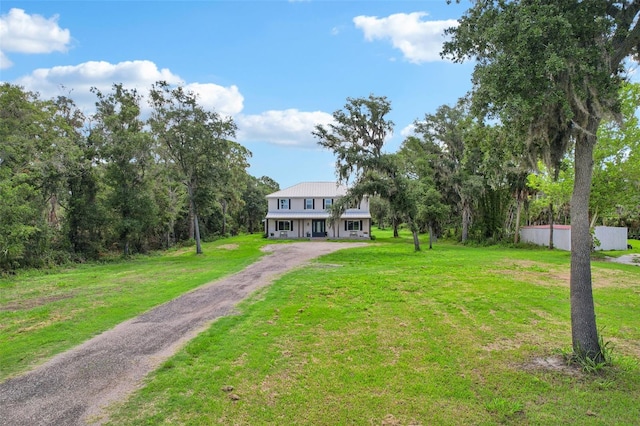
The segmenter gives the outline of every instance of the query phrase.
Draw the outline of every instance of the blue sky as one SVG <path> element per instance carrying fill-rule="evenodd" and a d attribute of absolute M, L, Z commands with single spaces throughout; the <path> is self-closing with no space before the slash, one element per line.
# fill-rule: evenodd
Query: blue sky
<path fill-rule="evenodd" d="M 275 1 L 1 1 L 0 6 L 0 81 L 18 84 L 49 98 L 63 94 L 71 96 L 90 115 L 96 98 L 88 91 L 93 85 L 108 94 L 113 83 L 121 83 L 144 94 L 157 79 L 183 85 L 198 94 L 202 104 L 234 118 L 238 128 L 236 140 L 253 152 L 249 173 L 257 177 L 265 175 L 275 179 L 284 189 L 301 181 L 335 181 L 334 156 L 318 146 L 311 133 L 315 124 L 330 123 L 331 113 L 344 106 L 347 97 L 386 96 L 391 101 L 392 111 L 389 117 L 395 124 L 394 135 L 387 141 L 386 151 L 395 151 L 409 132 L 412 122 L 444 104 L 453 104 L 471 88 L 470 79 L 473 63 L 457 64 L 441 60 L 442 29 L 453 25 L 471 3 L 447 5 L 445 0 L 402 1 Z"/>

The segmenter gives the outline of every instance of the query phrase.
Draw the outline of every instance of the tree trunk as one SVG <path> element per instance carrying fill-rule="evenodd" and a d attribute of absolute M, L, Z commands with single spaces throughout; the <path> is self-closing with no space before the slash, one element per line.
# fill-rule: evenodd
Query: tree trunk
<path fill-rule="evenodd" d="M 57 229 L 59 228 L 59 221 L 56 212 L 57 204 L 57 197 L 54 193 L 49 199 L 50 206 L 50 210 L 48 216 L 48 224 L 53 227 Z"/>
<path fill-rule="evenodd" d="M 419 251 L 421 250 L 420 245 L 418 234 L 418 232 L 416 231 L 412 231 L 413 236 L 414 246 L 415 251 Z"/>
<path fill-rule="evenodd" d="M 597 205 L 595 211 L 596 212 L 594 212 L 590 222 L 590 228 L 592 228 L 595 226 L 598 216 L 598 210 Z M 603 226 L 606 226 L 604 222 L 604 216 L 603 219 Z"/>
<path fill-rule="evenodd" d="M 431 251 L 432 247 L 433 231 L 433 229 L 432 224 L 430 223 L 428 227 L 429 231 L 429 248 Z"/>
<path fill-rule="evenodd" d="M 549 248 L 551 251 L 554 247 L 553 241 L 554 233 L 554 218 L 553 207 L 553 203 L 549 203 Z"/>
<path fill-rule="evenodd" d="M 516 217 L 515 222 L 515 227 L 514 244 L 517 244 L 519 241 L 520 219 L 521 221 L 521 207 L 522 191 L 519 190 L 517 193 Z"/>
<path fill-rule="evenodd" d="M 175 235 L 175 222 L 172 218 L 169 223 L 169 225 L 167 233 L 167 248 L 169 248 L 173 246 Z"/>
<path fill-rule="evenodd" d="M 226 218 L 227 204 L 226 200 L 223 199 L 221 203 L 222 207 L 222 235 L 223 237 L 226 236 Z"/>
<path fill-rule="evenodd" d="M 465 243 L 468 238 L 468 234 L 470 222 L 471 214 L 470 207 L 469 205 L 466 201 L 463 206 L 462 215 L 462 242 Z"/>
<path fill-rule="evenodd" d="M 200 237 L 199 223 L 196 206 L 194 198 L 193 189 L 191 186 L 187 186 L 189 198 L 190 212 L 190 216 L 194 219 L 190 223 L 190 227 L 193 226 L 194 236 L 196 244 L 196 254 L 202 254 L 201 242 Z"/>
<path fill-rule="evenodd" d="M 592 285 L 590 257 L 592 245 L 592 238 L 590 233 L 588 212 L 593 168 L 593 151 L 596 140 L 595 136 L 600 120 L 590 116 L 587 127 L 587 133 L 583 133 L 577 138 L 575 148 L 575 178 L 571 204 L 571 264 L 570 287 L 572 340 L 574 354 L 582 358 L 588 358 L 597 362 L 604 361 L 598 337 L 592 289 Z"/>
<path fill-rule="evenodd" d="M 395 238 L 399 238 L 399 234 L 398 230 L 399 222 L 397 218 L 395 217 L 394 216 L 392 220 L 393 232 L 393 237 Z"/>
<path fill-rule="evenodd" d="M 411 230 L 413 238 L 414 245 L 414 249 L 415 251 L 419 251 L 421 250 L 420 245 L 418 233 L 418 226 L 412 221 L 414 220 L 410 220 L 408 224 Z"/>
<path fill-rule="evenodd" d="M 202 254 L 202 250 L 201 243 L 199 225 L 198 216 L 194 207 L 194 229 L 195 233 L 196 249 L 196 253 L 198 254 Z"/>
<path fill-rule="evenodd" d="M 189 220 L 189 233 L 188 238 L 191 239 L 195 239 L 195 230 L 194 223 L 195 225 L 193 206 L 191 192 L 190 188 L 189 190 L 189 210 L 188 214 Z"/>

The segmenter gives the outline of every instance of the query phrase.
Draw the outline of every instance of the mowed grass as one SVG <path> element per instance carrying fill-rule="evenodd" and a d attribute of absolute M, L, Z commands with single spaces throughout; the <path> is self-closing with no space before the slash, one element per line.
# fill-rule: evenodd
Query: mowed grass
<path fill-rule="evenodd" d="M 380 238 L 369 247 L 340 251 L 286 275 L 241 304 L 239 314 L 220 319 L 149 377 L 142 389 L 110 413 L 112 425 L 169 424 L 196 425 L 224 424 L 393 425 L 535 424 L 636 425 L 640 423 L 640 267 L 594 261 L 592 266 L 596 312 L 604 339 L 614 344 L 613 366 L 591 375 L 560 363 L 562 351 L 570 349 L 569 253 L 542 249 L 476 248 L 440 243 L 433 249 L 415 253 L 408 237 L 396 241 L 377 231 Z"/>
<path fill-rule="evenodd" d="M 210 281 L 240 270 L 258 259 L 262 254 L 260 248 L 267 241 L 255 235 L 203 244 L 204 255 L 196 256 L 194 247 L 173 250 L 162 255 L 137 258 L 129 261 L 106 264 L 88 264 L 65 270 L 45 272 L 41 271 L 23 272 L 14 277 L 0 278 L 0 380 L 29 369 L 54 355 L 72 347 L 124 321 Z"/>

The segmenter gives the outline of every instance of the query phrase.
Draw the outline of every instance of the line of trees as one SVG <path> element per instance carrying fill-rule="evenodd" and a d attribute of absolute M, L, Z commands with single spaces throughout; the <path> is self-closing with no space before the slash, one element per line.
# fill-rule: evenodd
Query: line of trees
<path fill-rule="evenodd" d="M 334 113 L 334 124 L 317 127 L 313 133 L 319 144 L 336 154 L 336 172 L 340 180 L 354 188 L 341 203 L 336 203 L 334 214 L 340 214 L 340 208 L 367 194 L 376 194 L 371 200 L 371 215 L 379 227 L 392 226 L 397 234 L 398 225 L 404 224 L 416 235 L 415 248 L 420 249 L 417 234 L 428 232 L 430 247 L 434 234 L 481 244 L 518 241 L 519 226 L 555 223 L 570 224 L 570 202 L 574 179 L 574 163 L 571 150 L 562 157 L 556 174 L 543 163 L 531 157 L 522 140 L 501 123 L 484 123 L 473 117 L 468 99 L 462 99 L 455 106 L 444 105 L 414 123 L 414 135 L 406 138 L 396 153 L 383 152 L 385 140 L 393 130 L 393 123 L 386 118 L 392 109 L 388 98 L 371 95 L 367 98 L 348 98 L 344 108 Z M 640 83 L 625 83 L 620 90 L 622 104 L 620 120 L 605 120 L 598 131 L 599 144 L 595 147 L 593 180 L 589 211 L 592 225 L 627 226 L 631 234 L 640 234 L 640 138 L 637 112 L 640 108 Z"/>
<path fill-rule="evenodd" d="M 36 267 L 68 261 L 99 259 L 103 254 L 118 250 L 127 255 L 193 242 L 201 254 L 201 237 L 210 238 L 243 232 L 258 232 L 267 209 L 265 195 L 279 189 L 279 184 L 267 177 L 256 178 L 246 173 L 251 152 L 233 140 L 236 128 L 233 120 L 203 108 L 194 94 L 159 81 L 152 86 L 148 96 L 151 112 L 148 118 L 143 118 L 143 96 L 134 90 L 115 83 L 108 94 L 92 88 L 96 98 L 96 113 L 86 118 L 70 98 L 44 99 L 15 85 L 5 83 L 0 88 L 0 271 L 9 271 L 23 267 Z"/>

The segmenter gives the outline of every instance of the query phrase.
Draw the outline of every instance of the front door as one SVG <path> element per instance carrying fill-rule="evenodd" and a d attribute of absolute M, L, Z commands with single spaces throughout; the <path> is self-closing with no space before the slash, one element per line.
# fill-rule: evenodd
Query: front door
<path fill-rule="evenodd" d="M 312 220 L 312 237 L 325 237 L 326 235 L 325 224 L 325 220 Z"/>

